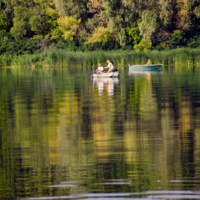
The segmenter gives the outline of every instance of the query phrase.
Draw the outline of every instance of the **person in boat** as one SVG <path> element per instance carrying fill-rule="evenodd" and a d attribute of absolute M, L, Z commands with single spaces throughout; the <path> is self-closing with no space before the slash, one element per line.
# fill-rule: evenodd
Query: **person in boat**
<path fill-rule="evenodd" d="M 148 59 L 148 61 L 146 65 L 151 65 L 150 59 Z"/>
<path fill-rule="evenodd" d="M 108 60 L 107 61 L 108 66 L 106 67 L 104 67 L 104 69 L 109 68 L 109 69 L 108 73 L 112 72 L 116 72 L 115 71 L 113 64 Z"/>
<path fill-rule="evenodd" d="M 96 71 L 97 74 L 101 74 L 105 72 L 103 72 L 104 69 L 102 65 L 101 64 L 100 62 L 99 65 L 99 66 Z"/>

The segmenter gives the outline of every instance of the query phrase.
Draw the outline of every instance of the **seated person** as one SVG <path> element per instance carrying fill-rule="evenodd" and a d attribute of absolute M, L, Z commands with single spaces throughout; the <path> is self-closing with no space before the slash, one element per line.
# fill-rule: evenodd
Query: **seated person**
<path fill-rule="evenodd" d="M 108 66 L 103 69 L 109 68 L 109 69 L 108 73 L 112 72 L 116 72 L 115 71 L 113 64 L 108 60 L 107 59 Z"/>
<path fill-rule="evenodd" d="M 101 74 L 105 72 L 103 72 L 104 69 L 102 65 L 101 64 L 100 62 L 99 65 L 99 66 L 97 70 L 96 71 L 97 74 Z"/>
<path fill-rule="evenodd" d="M 150 59 L 148 59 L 148 61 L 146 65 L 151 65 Z"/>

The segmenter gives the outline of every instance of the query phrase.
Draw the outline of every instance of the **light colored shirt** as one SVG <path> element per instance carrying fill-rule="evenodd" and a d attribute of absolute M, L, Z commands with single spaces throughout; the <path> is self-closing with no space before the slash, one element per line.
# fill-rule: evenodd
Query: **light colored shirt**
<path fill-rule="evenodd" d="M 104 70 L 103 66 L 99 66 L 98 69 L 99 71 L 103 71 Z"/>
<path fill-rule="evenodd" d="M 110 70 L 113 70 L 114 68 L 113 64 L 110 62 L 107 67 L 109 67 Z"/>

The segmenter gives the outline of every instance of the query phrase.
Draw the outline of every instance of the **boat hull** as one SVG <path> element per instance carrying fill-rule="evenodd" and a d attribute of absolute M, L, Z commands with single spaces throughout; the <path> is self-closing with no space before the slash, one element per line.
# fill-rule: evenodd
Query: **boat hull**
<path fill-rule="evenodd" d="M 153 64 L 151 65 L 135 65 L 129 66 L 129 70 L 137 70 L 135 69 L 139 70 L 137 69 L 144 70 L 159 69 L 163 68 L 162 67 L 162 64 Z"/>
<path fill-rule="evenodd" d="M 97 74 L 92 74 L 93 78 L 105 78 L 118 77 L 119 76 L 119 72 L 113 72 L 109 73 Z"/>

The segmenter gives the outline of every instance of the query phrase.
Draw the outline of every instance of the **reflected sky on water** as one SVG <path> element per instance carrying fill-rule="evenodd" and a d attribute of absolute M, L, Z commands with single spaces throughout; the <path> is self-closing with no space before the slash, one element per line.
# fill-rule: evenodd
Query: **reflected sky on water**
<path fill-rule="evenodd" d="M 88 70 L 48 69 L 0 69 L 0 170 L 1 174 L 0 181 L 0 199 L 119 199 L 200 199 L 200 70 L 196 68 L 165 68 L 161 71 L 149 71 L 129 72 L 127 68 L 122 68 L 120 78 L 114 78 L 90 79 Z"/>

